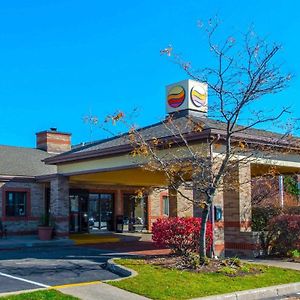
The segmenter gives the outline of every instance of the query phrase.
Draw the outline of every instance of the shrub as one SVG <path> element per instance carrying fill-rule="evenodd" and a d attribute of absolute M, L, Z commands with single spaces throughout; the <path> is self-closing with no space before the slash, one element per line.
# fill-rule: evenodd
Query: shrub
<path fill-rule="evenodd" d="M 252 209 L 252 230 L 255 231 L 265 231 L 269 220 L 278 215 L 281 213 L 281 208 L 273 206 L 273 207 L 267 206 L 269 207 L 261 206 L 253 206 Z"/>
<path fill-rule="evenodd" d="M 181 263 L 183 268 L 187 267 L 193 269 L 198 269 L 200 265 L 200 262 L 199 255 L 193 252 L 187 252 L 186 254 L 182 256 L 182 258 Z"/>
<path fill-rule="evenodd" d="M 242 265 L 240 268 L 241 271 L 245 273 L 249 273 L 250 271 L 250 267 L 246 265 Z"/>
<path fill-rule="evenodd" d="M 300 215 L 300 206 L 292 206 L 288 207 L 285 207 L 284 209 L 284 213 L 294 215 L 292 214 Z"/>
<path fill-rule="evenodd" d="M 218 272 L 224 275 L 231 276 L 236 274 L 237 273 L 237 269 L 227 266 L 223 266 L 225 267 L 220 268 Z"/>
<path fill-rule="evenodd" d="M 290 215 L 285 214 L 274 217 L 270 220 L 267 227 L 269 244 L 270 250 L 269 248 L 271 254 L 283 255 L 287 255 L 288 252 L 295 249 L 300 249 L 300 215 Z"/>
<path fill-rule="evenodd" d="M 295 249 L 290 251 L 289 250 L 288 256 L 289 256 L 294 259 L 296 259 L 300 258 L 300 250 Z"/>
<path fill-rule="evenodd" d="M 223 260 L 221 263 L 222 265 L 232 267 L 238 267 L 238 268 L 242 266 L 242 264 L 241 260 L 237 257 L 231 257 L 233 258 L 228 258 Z"/>
<path fill-rule="evenodd" d="M 152 238 L 156 245 L 170 248 L 174 253 L 180 254 L 184 254 L 188 252 L 198 252 L 199 248 L 199 239 L 201 224 L 201 219 L 192 217 L 173 217 L 169 218 L 162 218 L 153 223 L 152 232 L 153 233 Z M 206 240 L 206 246 L 208 250 L 211 246 L 212 242 L 212 228 L 211 223 L 207 223 Z"/>

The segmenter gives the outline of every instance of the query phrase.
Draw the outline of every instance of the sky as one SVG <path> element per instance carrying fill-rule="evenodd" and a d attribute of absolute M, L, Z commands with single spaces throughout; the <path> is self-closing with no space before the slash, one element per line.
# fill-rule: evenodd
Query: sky
<path fill-rule="evenodd" d="M 300 107 L 300 81 L 299 76 L 300 60 L 299 55 L 300 1 L 296 0 L 230 0 L 187 0 L 157 1 L 129 0 L 125 1 L 73 0 L 12 0 L 0 2 L 0 144 L 30 147 L 35 147 L 35 133 L 53 127 L 65 132 L 72 132 L 72 144 L 103 138 L 108 135 L 95 127 L 91 133 L 89 126 L 82 121 L 85 115 L 96 115 L 101 120 L 118 110 L 129 112 L 138 109 L 134 122 L 141 126 L 147 125 L 161 120 L 165 114 L 165 86 L 187 78 L 186 74 L 175 64 L 165 56 L 160 55 L 160 50 L 171 44 L 175 51 L 194 64 L 203 64 L 204 51 L 208 49 L 205 40 L 197 26 L 197 22 L 218 15 L 227 30 L 233 32 L 246 31 L 252 23 L 257 33 L 281 44 L 284 67 L 295 76 L 287 90 L 271 97 L 267 106 L 276 107 L 289 104 L 295 117 L 299 117 Z"/>

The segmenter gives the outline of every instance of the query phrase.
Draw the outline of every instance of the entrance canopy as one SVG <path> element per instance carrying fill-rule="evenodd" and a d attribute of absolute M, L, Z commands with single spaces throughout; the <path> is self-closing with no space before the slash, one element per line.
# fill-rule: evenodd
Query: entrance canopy
<path fill-rule="evenodd" d="M 255 164 L 251 164 L 251 176 L 254 177 L 262 176 L 267 175 L 295 175 L 300 173 L 300 167 L 298 166 L 285 166 L 279 165 Z"/>
<path fill-rule="evenodd" d="M 74 184 L 78 183 L 87 184 L 119 185 L 134 186 L 141 186 L 145 187 L 150 186 L 167 186 L 168 184 L 167 178 L 165 177 L 164 173 L 160 172 L 154 172 L 150 171 L 137 167 L 138 168 L 133 168 L 121 170 L 107 171 L 76 175 L 71 175 L 69 178 L 69 182 Z"/>

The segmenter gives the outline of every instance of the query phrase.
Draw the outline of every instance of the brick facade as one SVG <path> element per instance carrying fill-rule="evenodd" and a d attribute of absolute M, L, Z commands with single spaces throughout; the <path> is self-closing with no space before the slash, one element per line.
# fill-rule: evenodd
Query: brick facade
<path fill-rule="evenodd" d="M 232 255 L 249 256 L 257 255 L 258 238 L 257 233 L 251 231 L 251 173 L 250 164 L 246 165 L 236 165 L 236 169 L 231 172 L 224 180 L 224 186 L 219 189 L 215 195 L 213 205 L 222 209 L 222 219 L 215 222 L 214 231 L 214 253 L 218 256 Z M 201 210 L 197 207 L 193 207 L 193 203 L 187 200 L 173 189 L 169 188 L 168 190 L 151 191 L 149 199 L 151 200 L 151 224 L 159 217 L 162 217 L 162 203 L 161 199 L 162 195 L 169 195 L 170 207 L 170 216 L 178 216 L 182 217 L 189 216 L 201 217 Z M 202 196 L 195 191 L 181 189 L 181 192 L 191 199 L 198 199 Z"/>
<path fill-rule="evenodd" d="M 8 182 L 0 182 L 0 216 L 2 219 L 3 223 L 7 226 L 8 234 L 16 235 L 31 234 L 37 234 L 37 227 L 40 222 L 41 218 L 44 213 L 44 196 L 45 188 L 44 184 L 32 182 L 15 182 L 12 181 Z M 22 191 L 27 192 L 27 211 L 26 216 L 13 217 L 9 217 L 5 215 L 5 203 L 6 191 Z"/>
<path fill-rule="evenodd" d="M 247 255 L 253 256 L 256 252 L 257 236 L 251 230 L 251 180 L 251 172 L 249 164 L 248 166 L 237 166 L 235 172 L 231 173 L 230 178 L 224 178 L 224 187 L 229 186 L 228 181 L 234 180 L 239 183 L 235 189 L 219 189 L 214 199 L 214 205 L 222 208 L 223 214 L 223 219 L 215 223 L 214 232 L 214 249 L 216 255 Z M 7 227 L 9 234 L 36 234 L 38 225 L 41 218 L 45 211 L 45 184 L 33 182 L 19 182 L 11 181 L 0 183 L 0 216 Z M 168 189 L 149 189 L 145 192 L 148 196 L 148 230 L 151 230 L 152 223 L 158 218 L 163 217 L 163 196 L 169 196 L 170 216 L 200 216 L 199 208 L 193 207 L 193 203 L 184 198 L 177 192 L 170 188 Z M 57 237 L 67 237 L 69 234 L 69 182 L 68 178 L 60 175 L 57 175 L 50 180 L 50 211 L 55 224 L 55 233 Z M 11 190 L 25 190 L 30 192 L 30 212 L 24 217 L 7 218 L 4 213 L 5 205 L 5 192 Z M 135 189 L 130 187 L 106 186 L 82 186 L 81 188 L 95 189 L 114 193 L 115 197 L 115 215 L 123 215 L 123 193 L 134 193 Z M 180 188 L 181 192 L 191 199 L 194 197 L 200 197 L 193 189 L 187 190 Z"/>

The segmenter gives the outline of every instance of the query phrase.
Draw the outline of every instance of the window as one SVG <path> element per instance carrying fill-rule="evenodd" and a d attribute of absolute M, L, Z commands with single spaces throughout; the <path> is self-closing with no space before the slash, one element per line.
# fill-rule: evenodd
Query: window
<path fill-rule="evenodd" d="M 13 217 L 26 216 L 27 202 L 27 192 L 6 191 L 6 216 L 11 217 Z"/>
<path fill-rule="evenodd" d="M 163 215 L 169 216 L 169 197 L 167 196 L 163 196 L 162 199 L 163 211 Z"/>

